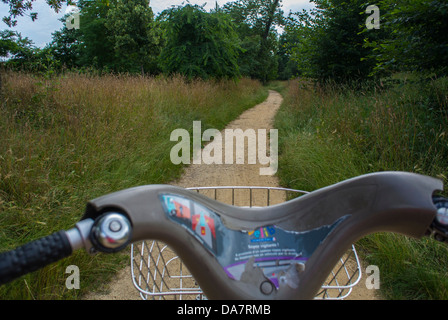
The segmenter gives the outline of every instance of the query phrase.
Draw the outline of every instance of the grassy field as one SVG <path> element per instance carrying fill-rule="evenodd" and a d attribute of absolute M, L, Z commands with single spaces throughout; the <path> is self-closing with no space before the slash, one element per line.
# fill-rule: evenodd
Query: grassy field
<path fill-rule="evenodd" d="M 183 167 L 173 165 L 170 160 L 170 150 L 177 142 L 170 142 L 170 133 L 178 127 L 191 131 L 193 120 L 202 120 L 202 129 L 211 128 L 221 129 L 245 110 L 264 100 L 267 96 L 267 90 L 254 80 L 242 79 L 238 82 L 226 81 L 185 81 L 182 77 L 154 78 L 124 76 L 98 76 L 71 74 L 50 78 L 17 73 L 5 73 L 2 78 L 0 114 L 0 249 L 6 250 L 56 231 L 73 227 L 83 214 L 86 201 L 117 190 L 144 184 L 168 183 L 180 176 Z M 75 299 L 109 279 L 127 260 L 121 255 L 99 255 L 92 258 L 82 251 L 60 262 L 21 278 L 0 288 L 0 299 Z M 65 272 L 68 265 L 76 265 L 80 268 L 81 290 L 66 290 L 65 281 L 68 276 Z"/>
<path fill-rule="evenodd" d="M 174 143 L 169 138 L 171 131 L 177 128 L 191 130 L 193 120 L 202 120 L 202 130 L 209 128 L 221 129 L 243 111 L 267 98 L 267 90 L 255 81 L 244 79 L 238 82 L 188 82 L 180 77 L 166 78 L 150 78 L 123 76 L 96 76 L 69 74 L 51 79 L 16 73 L 3 74 L 0 111 L 0 249 L 6 250 L 61 229 L 71 228 L 82 215 L 86 201 L 110 192 L 137 185 L 169 182 L 180 176 L 182 167 L 171 164 L 169 153 Z M 386 86 L 353 90 L 332 85 L 317 87 L 304 81 L 271 84 L 271 88 L 281 91 L 285 99 L 274 124 L 279 130 L 279 177 L 283 186 L 308 190 L 313 190 L 365 173 L 386 170 L 400 170 L 428 174 L 448 182 L 448 80 L 443 78 L 425 82 L 402 77 Z M 427 238 L 419 241 L 392 234 L 374 234 L 358 242 L 358 248 L 368 263 L 378 265 L 381 273 L 381 292 L 386 299 L 448 299 L 448 247 Z M 100 255 L 92 257 L 81 251 L 71 257 L 0 287 L 0 299 L 75 299 L 110 279 L 128 260 L 122 255 Z M 78 265 L 81 275 L 81 290 L 67 290 L 65 268 L 70 265 Z"/>
<path fill-rule="evenodd" d="M 447 185 L 448 167 L 448 79 L 444 78 L 424 82 L 401 75 L 386 85 L 355 90 L 332 85 L 317 87 L 304 81 L 290 81 L 284 89 L 285 100 L 277 116 L 275 125 L 279 130 L 279 177 L 283 186 L 307 190 L 314 190 L 365 173 L 389 170 L 399 170 L 419 173 L 441 178 Z M 393 234 L 375 234 L 359 241 L 358 246 L 368 263 L 379 266 L 381 279 L 381 294 L 388 299 L 448 299 L 448 247 L 429 238 L 419 241 Z"/>

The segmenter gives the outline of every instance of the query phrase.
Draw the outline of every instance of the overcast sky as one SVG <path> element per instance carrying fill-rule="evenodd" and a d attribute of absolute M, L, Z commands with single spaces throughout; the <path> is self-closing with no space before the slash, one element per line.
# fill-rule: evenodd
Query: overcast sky
<path fill-rule="evenodd" d="M 21 33 L 23 37 L 27 37 L 32 40 L 37 47 L 44 47 L 47 43 L 51 42 L 53 32 L 62 28 L 62 22 L 58 20 L 64 15 L 66 7 L 64 6 L 60 12 L 56 13 L 47 5 L 45 0 L 35 0 L 33 3 L 33 9 L 31 12 L 38 12 L 38 18 L 36 21 L 32 22 L 30 18 L 26 16 L 19 18 L 17 27 L 13 29 Z M 308 9 L 312 7 L 309 0 L 282 0 L 283 10 L 286 14 L 291 10 L 294 12 L 304 9 Z M 182 0 L 151 0 L 150 4 L 155 14 L 157 14 L 173 5 L 179 5 L 186 1 Z M 215 0 L 190 0 L 188 3 L 202 5 L 207 2 L 205 9 L 208 10 L 215 7 Z M 0 2 L 0 19 L 8 13 L 8 6 L 2 2 Z M 0 30 L 7 29 L 8 27 L 4 22 L 0 21 L 1 26 Z M 230 1 L 218 0 L 218 4 L 221 6 Z"/>

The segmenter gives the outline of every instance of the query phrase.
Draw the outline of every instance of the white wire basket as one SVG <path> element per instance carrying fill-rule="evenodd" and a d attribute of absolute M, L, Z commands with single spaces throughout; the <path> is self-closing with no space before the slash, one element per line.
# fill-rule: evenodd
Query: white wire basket
<path fill-rule="evenodd" d="M 199 300 L 206 299 L 201 289 L 183 262 L 171 248 L 162 242 L 149 240 L 131 244 L 131 271 L 133 283 L 143 300 L 162 300 L 169 299 L 190 300 L 194 299 Z M 295 197 L 309 193 L 305 191 L 276 187 L 265 187 L 226 186 L 222 187 L 200 187 L 188 188 L 216 200 L 233 205 L 244 207 L 255 207 L 268 206 L 284 202 Z M 330 275 L 322 286 L 315 299 L 326 299 L 339 300 L 347 298 L 360 280 L 362 274 L 359 260 L 354 244 L 334 267 Z"/>

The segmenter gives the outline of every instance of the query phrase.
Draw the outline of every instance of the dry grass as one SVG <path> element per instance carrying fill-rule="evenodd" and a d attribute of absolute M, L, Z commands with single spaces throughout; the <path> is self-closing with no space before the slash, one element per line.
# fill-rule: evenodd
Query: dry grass
<path fill-rule="evenodd" d="M 279 129 L 279 176 L 283 186 L 311 191 L 365 173 L 387 170 L 409 171 L 437 177 L 448 183 L 448 79 L 442 78 L 429 81 L 401 81 L 398 85 L 357 90 L 330 85 L 317 89 L 304 82 L 290 81 L 285 101 L 276 119 L 276 125 Z M 446 299 L 448 290 L 447 276 L 448 250 L 446 246 L 429 239 L 418 241 L 393 234 L 379 234 L 362 240 L 359 244 L 366 250 L 368 262 L 380 267 L 382 292 L 388 299 Z"/>
<path fill-rule="evenodd" d="M 193 120 L 201 120 L 204 127 L 222 128 L 246 109 L 265 99 L 268 91 L 257 82 L 246 79 L 235 82 L 187 81 L 181 77 L 163 78 L 152 78 L 129 76 L 94 76 L 83 74 L 68 74 L 50 79 L 21 73 L 8 73 L 3 75 L 2 101 L 0 111 L 0 247 L 5 250 L 60 229 L 71 228 L 82 215 L 87 200 L 121 189 L 144 184 L 167 183 L 180 175 L 183 169 L 170 162 L 170 149 L 176 144 L 170 141 L 171 130 L 183 127 L 191 132 Z M 0 297 L 4 299 L 11 298 L 69 298 L 78 296 L 98 281 L 104 281 L 104 275 L 113 274 L 122 258 L 92 258 L 80 253 L 69 259 L 0 288 Z M 81 290 L 68 291 L 65 287 L 65 265 L 78 264 L 81 274 Z"/>

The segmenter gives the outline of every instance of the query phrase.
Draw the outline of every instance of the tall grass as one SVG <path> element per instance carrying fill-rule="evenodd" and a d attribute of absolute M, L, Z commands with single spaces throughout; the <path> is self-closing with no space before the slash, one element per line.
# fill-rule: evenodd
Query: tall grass
<path fill-rule="evenodd" d="M 389 170 L 396 170 L 420 173 L 440 178 L 447 184 L 448 168 L 448 79 L 442 78 L 429 81 L 401 81 L 391 86 L 367 87 L 356 90 L 331 84 L 321 87 L 316 87 L 304 81 L 289 81 L 285 100 L 276 119 L 276 126 L 279 130 L 279 175 L 282 185 L 300 189 L 313 190 L 365 173 Z M 391 234 L 380 234 L 368 237 L 358 243 L 364 250 L 369 263 L 378 265 L 381 272 L 381 286 L 384 296 L 391 299 L 448 299 L 446 278 L 448 270 L 448 248 L 430 239 L 418 241 Z"/>
<path fill-rule="evenodd" d="M 2 101 L 0 111 L 0 252 L 61 229 L 72 228 L 82 215 L 87 200 L 118 190 L 144 184 L 168 183 L 180 176 L 183 167 L 172 164 L 170 160 L 170 150 L 175 143 L 170 141 L 170 132 L 178 127 L 192 131 L 192 121 L 201 120 L 204 127 L 222 128 L 246 109 L 264 100 L 268 91 L 255 81 L 243 79 L 238 82 L 226 81 L 187 81 L 181 77 L 163 78 L 152 78 L 128 76 L 99 76 L 71 74 L 49 79 L 21 73 L 8 73 L 3 75 Z M 91 257 L 80 251 L 73 256 L 22 278 L 0 288 L 0 299 L 65 299 L 76 298 L 109 279 L 126 261 L 122 255 Z M 65 284 L 65 268 L 72 263 L 80 268 L 81 290 L 67 290 Z"/>

